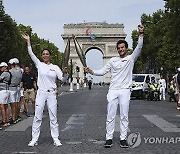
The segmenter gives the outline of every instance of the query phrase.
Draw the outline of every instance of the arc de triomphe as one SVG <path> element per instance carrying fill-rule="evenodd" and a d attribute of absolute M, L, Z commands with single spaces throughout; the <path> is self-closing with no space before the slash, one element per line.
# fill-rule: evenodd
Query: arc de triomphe
<path fill-rule="evenodd" d="M 85 55 L 88 51 L 92 49 L 96 49 L 100 51 L 103 55 L 103 64 L 106 64 L 107 62 L 111 57 L 118 56 L 118 54 L 116 48 L 116 42 L 120 39 L 125 39 L 126 35 L 124 31 L 124 25 L 119 23 L 113 24 L 109 24 L 105 22 L 88 22 L 88 23 L 68 24 L 64 24 L 64 34 L 62 34 L 62 37 L 64 41 L 65 46 L 66 46 L 68 37 L 72 37 L 72 35 L 75 35 L 76 39 L 81 47 Z M 72 59 L 73 67 L 73 78 L 77 78 L 77 73 L 81 80 L 85 79 L 84 78 L 83 67 L 77 54 L 73 40 L 71 38 L 70 45 L 70 59 Z M 103 78 L 104 82 L 106 83 L 110 82 L 110 74 L 106 74 Z M 80 72 L 78 73 L 76 71 L 76 66 L 80 66 Z M 73 80 L 74 84 L 77 80 Z"/>

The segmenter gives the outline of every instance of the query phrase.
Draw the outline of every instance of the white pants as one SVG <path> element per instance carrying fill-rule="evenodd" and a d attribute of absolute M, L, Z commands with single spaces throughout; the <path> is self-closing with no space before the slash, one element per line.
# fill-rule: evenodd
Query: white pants
<path fill-rule="evenodd" d="M 107 108 L 107 112 L 106 129 L 106 140 L 114 138 L 113 137 L 113 136 L 115 125 L 115 118 L 118 105 L 119 103 L 120 109 L 120 140 L 123 140 L 127 138 L 128 124 L 129 124 L 128 117 L 129 108 L 130 100 L 130 89 L 122 89 L 118 90 L 109 90 L 108 94 L 107 95 L 108 104 Z"/>
<path fill-rule="evenodd" d="M 163 100 L 161 99 L 165 100 L 165 87 L 161 87 L 160 90 L 160 100 Z"/>
<path fill-rule="evenodd" d="M 57 119 L 57 104 L 56 93 L 54 92 L 48 92 L 40 90 L 37 91 L 36 99 L 35 110 L 35 114 L 32 127 L 32 139 L 37 141 L 39 137 L 40 133 L 40 127 L 42 122 L 44 106 L 45 106 L 45 101 L 47 101 L 47 105 L 49 114 L 50 122 L 51 135 L 53 139 L 55 139 L 59 137 L 59 127 Z"/>

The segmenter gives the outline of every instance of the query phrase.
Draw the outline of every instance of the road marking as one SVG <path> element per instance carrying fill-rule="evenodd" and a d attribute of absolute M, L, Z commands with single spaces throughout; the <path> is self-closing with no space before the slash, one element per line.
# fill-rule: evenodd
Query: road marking
<path fill-rule="evenodd" d="M 66 144 L 82 144 L 82 142 L 66 142 Z"/>
<path fill-rule="evenodd" d="M 66 127 L 62 130 L 60 131 L 74 130 L 74 129 L 78 130 L 82 130 L 84 121 L 85 121 L 85 118 L 86 114 L 73 114 L 68 120 L 66 123 Z"/>
<path fill-rule="evenodd" d="M 101 144 L 105 144 L 105 141 L 96 141 L 92 143 L 96 144 L 100 144 L 101 146 Z"/>
<path fill-rule="evenodd" d="M 11 154 L 36 154 L 38 152 L 14 152 Z"/>
<path fill-rule="evenodd" d="M 61 92 L 58 96 L 64 95 L 63 94 L 64 92 Z"/>
<path fill-rule="evenodd" d="M 22 131 L 26 131 L 26 129 L 31 126 L 32 126 L 34 116 L 32 117 L 28 117 L 28 118 L 21 121 L 14 125 L 12 125 L 6 129 L 4 130 L 8 132 L 9 131 L 15 131 L 19 132 Z M 44 118 L 48 116 L 43 115 L 43 119 Z"/>
<path fill-rule="evenodd" d="M 26 131 L 27 128 L 31 126 L 32 126 L 33 118 L 34 117 L 30 117 L 16 124 L 11 126 L 4 130 L 7 131 Z"/>
<path fill-rule="evenodd" d="M 91 97 L 95 97 L 98 93 L 97 91 L 96 93 L 91 96 Z"/>
<path fill-rule="evenodd" d="M 68 153 L 71 154 L 100 154 L 98 153 Z"/>
<path fill-rule="evenodd" d="M 162 118 L 158 117 L 160 116 L 154 115 L 143 115 L 145 118 L 155 125 L 161 129 L 165 132 L 180 132 L 180 128 L 177 128 L 177 126 L 173 124 L 170 123 Z"/>

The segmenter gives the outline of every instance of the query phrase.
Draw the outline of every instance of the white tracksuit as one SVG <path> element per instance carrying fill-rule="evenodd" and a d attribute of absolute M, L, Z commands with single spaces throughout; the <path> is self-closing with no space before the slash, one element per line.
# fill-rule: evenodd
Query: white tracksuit
<path fill-rule="evenodd" d="M 36 97 L 36 99 L 35 114 L 32 127 L 32 139 L 34 140 L 38 140 L 40 133 L 40 127 L 42 122 L 44 106 L 46 101 L 47 101 L 47 105 L 50 119 L 50 123 L 51 135 L 53 139 L 58 138 L 59 134 L 59 126 L 57 120 L 57 108 L 56 89 L 56 78 L 60 79 L 58 80 L 66 81 L 68 77 L 68 75 L 67 75 L 63 77 L 63 74 L 61 70 L 57 65 L 49 64 L 45 64 L 44 62 L 40 62 L 40 60 L 36 57 L 32 51 L 32 49 L 29 45 L 28 48 L 28 52 L 36 67 L 38 71 L 38 76 L 37 83 L 38 89 Z"/>
<path fill-rule="evenodd" d="M 94 75 L 100 76 L 105 74 L 110 71 L 111 73 L 111 81 L 109 89 L 107 96 L 108 103 L 107 110 L 106 131 L 106 140 L 114 138 L 113 137 L 113 136 L 115 125 L 115 119 L 118 103 L 120 107 L 120 139 L 122 140 L 126 139 L 129 121 L 128 120 L 128 115 L 130 99 L 130 94 L 131 94 L 130 90 L 132 82 L 132 73 L 135 61 L 136 61 L 141 51 L 143 43 L 143 37 L 139 37 L 137 46 L 136 47 L 132 54 L 127 56 L 123 58 L 119 57 L 115 57 L 111 58 L 108 62 L 102 69 L 98 70 L 94 70 Z"/>
<path fill-rule="evenodd" d="M 163 100 L 161 99 L 165 100 L 165 95 L 166 83 L 165 79 L 160 79 L 159 82 L 160 86 L 161 84 L 160 91 L 160 100 Z"/>

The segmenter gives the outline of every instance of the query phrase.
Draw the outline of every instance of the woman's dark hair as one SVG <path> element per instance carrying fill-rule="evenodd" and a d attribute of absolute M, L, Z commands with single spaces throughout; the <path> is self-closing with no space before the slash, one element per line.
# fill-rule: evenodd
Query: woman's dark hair
<path fill-rule="evenodd" d="M 41 52 L 41 56 L 43 52 L 45 50 L 47 50 L 51 56 L 52 53 L 51 50 L 47 48 L 43 49 Z"/>
<path fill-rule="evenodd" d="M 118 51 L 118 46 L 119 44 L 124 43 L 126 48 L 128 48 L 128 43 L 124 40 L 119 40 L 116 44 L 116 48 Z"/>

